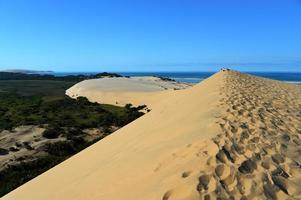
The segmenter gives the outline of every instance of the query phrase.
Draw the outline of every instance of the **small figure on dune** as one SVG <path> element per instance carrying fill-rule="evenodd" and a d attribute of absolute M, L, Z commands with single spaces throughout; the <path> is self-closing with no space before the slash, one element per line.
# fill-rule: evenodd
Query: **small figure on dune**
<path fill-rule="evenodd" d="M 222 67 L 221 70 L 222 71 L 231 71 L 229 70 L 231 69 L 227 68 Z"/>

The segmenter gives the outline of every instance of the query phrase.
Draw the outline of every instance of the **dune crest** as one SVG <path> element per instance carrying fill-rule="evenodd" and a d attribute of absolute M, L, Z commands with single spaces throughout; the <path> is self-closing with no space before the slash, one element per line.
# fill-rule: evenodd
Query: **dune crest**
<path fill-rule="evenodd" d="M 114 199 L 147 200 L 159 199 L 166 200 L 178 200 L 221 199 L 300 199 L 301 167 L 300 145 L 301 123 L 301 86 L 260 78 L 230 71 L 223 71 L 216 74 L 199 84 L 184 90 L 162 92 L 158 95 L 154 95 L 150 103 L 154 102 L 152 111 L 64 162 L 5 196 L 4 199 L 20 199 L 25 200 L 46 199 L 92 199 L 116 200 Z"/>

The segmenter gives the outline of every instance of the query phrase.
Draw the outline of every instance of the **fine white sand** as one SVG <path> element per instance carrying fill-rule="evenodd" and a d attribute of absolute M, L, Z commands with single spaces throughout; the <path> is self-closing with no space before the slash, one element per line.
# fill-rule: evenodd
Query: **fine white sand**
<path fill-rule="evenodd" d="M 84 200 L 89 199 L 117 200 L 121 199 L 132 200 L 177 200 L 222 199 L 300 199 L 301 171 L 300 167 L 301 159 L 300 152 L 301 138 L 301 86 L 255 77 L 231 71 L 224 71 L 216 74 L 199 84 L 184 90 L 160 92 L 153 95 L 151 103 L 152 111 L 83 151 L 5 196 L 4 199 L 31 200 L 50 200 L 61 199 Z M 133 100 L 137 97 L 133 94 L 128 100 Z M 113 101 L 119 98 L 115 95 Z"/>

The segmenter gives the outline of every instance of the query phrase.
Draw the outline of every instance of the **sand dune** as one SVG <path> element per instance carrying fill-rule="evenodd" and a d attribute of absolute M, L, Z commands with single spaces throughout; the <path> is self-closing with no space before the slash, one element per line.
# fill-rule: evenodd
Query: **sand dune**
<path fill-rule="evenodd" d="M 230 71 L 224 71 L 216 74 L 199 84 L 184 90 L 160 92 L 153 95 L 150 102 L 153 107 L 152 111 L 97 143 L 5 196 L 4 199 L 34 200 L 39 199 L 94 199 L 115 200 L 119 199 L 140 200 L 152 200 L 156 199 L 175 200 L 221 199 L 300 199 L 301 167 L 300 145 L 301 123 L 301 86 L 260 78 Z M 133 95 L 126 100 L 133 100 L 137 96 Z M 141 92 L 140 100 L 146 99 Z M 118 98 L 116 93 L 114 98 Z"/>
<path fill-rule="evenodd" d="M 157 77 L 133 77 L 129 78 L 123 77 L 118 78 L 110 78 L 92 79 L 83 81 L 75 85 L 66 91 L 66 94 L 71 97 L 85 96 L 91 101 L 102 103 L 124 105 L 130 103 L 136 106 L 146 104 L 150 107 L 155 104 L 161 99 L 160 97 L 162 94 L 171 93 L 175 90 L 179 90 L 187 88 L 193 84 L 186 83 L 182 83 L 174 81 L 166 81 L 161 79 Z"/>

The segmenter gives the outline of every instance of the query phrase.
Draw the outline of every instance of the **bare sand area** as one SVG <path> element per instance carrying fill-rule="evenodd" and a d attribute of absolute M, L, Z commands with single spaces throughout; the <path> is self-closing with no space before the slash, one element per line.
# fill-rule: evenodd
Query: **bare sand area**
<path fill-rule="evenodd" d="M 154 92 L 153 97 L 146 104 L 150 103 L 152 111 L 55 167 L 5 196 L 3 199 L 37 200 L 41 199 L 48 200 L 62 199 L 83 200 L 90 199 L 117 200 L 121 199 L 132 200 L 179 200 L 222 199 L 301 199 L 301 146 L 301 86 L 256 77 L 232 71 L 222 71 L 212 76 L 199 84 L 183 90 L 171 90 Z M 102 102 L 105 98 L 101 96 L 93 96 L 93 92 L 86 89 L 81 89 L 87 93 L 87 97 Z M 107 103 L 118 100 L 118 93 L 114 93 L 113 99 L 106 98 Z M 127 101 L 136 99 L 135 92 L 125 100 L 121 94 L 120 98 Z M 141 92 L 138 100 L 148 100 L 146 93 Z"/>
<path fill-rule="evenodd" d="M 153 77 L 135 77 L 125 78 L 127 77 L 92 79 L 83 81 L 75 85 L 66 91 L 66 94 L 71 97 L 75 98 L 79 96 L 85 96 L 91 101 L 102 103 L 119 105 L 121 106 L 130 103 L 136 106 L 145 104 L 150 107 L 154 104 L 156 104 L 156 102 L 163 93 L 184 89 L 192 86 L 192 84 L 186 83 L 182 83 L 174 81 L 168 80 L 163 80 L 158 77 Z"/>
<path fill-rule="evenodd" d="M 38 149 L 44 145 L 48 141 L 42 138 L 42 132 L 46 129 L 36 126 L 20 126 L 11 131 L 5 130 L 0 132 L 0 145 L 1 149 L 9 150 L 11 153 L 6 152 L 1 154 L 0 159 L 0 170 L 7 167 L 7 165 L 15 163 L 18 158 L 23 158 L 28 157 L 34 154 L 44 154 L 39 151 L 31 151 L 34 149 Z M 60 141 L 60 139 L 56 139 L 55 141 Z"/>
<path fill-rule="evenodd" d="M 53 144 L 60 141 L 67 141 L 67 137 L 62 135 L 56 138 L 51 138 L 51 139 L 43 137 L 43 133 L 46 129 L 48 125 L 39 125 L 41 126 L 34 125 L 18 126 L 12 130 L 6 130 L 0 131 L 0 171 L 10 166 L 16 165 L 21 163 L 30 161 L 47 156 L 48 154 L 46 151 L 48 144 Z M 90 128 L 88 129 L 83 129 L 84 135 L 83 133 L 82 139 L 87 142 L 92 141 L 101 137 L 105 134 L 104 131 L 98 128 Z M 117 127 L 110 127 L 112 131 L 116 131 Z"/>

